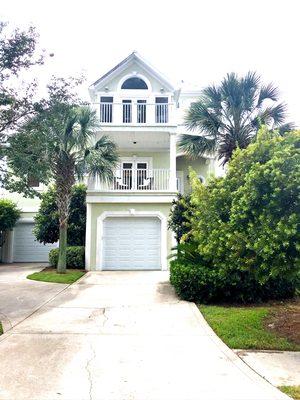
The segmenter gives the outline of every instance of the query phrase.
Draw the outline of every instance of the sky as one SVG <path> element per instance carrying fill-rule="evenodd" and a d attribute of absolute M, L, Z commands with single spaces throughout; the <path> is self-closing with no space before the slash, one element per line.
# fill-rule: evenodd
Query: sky
<path fill-rule="evenodd" d="M 88 86 L 134 50 L 139 53 L 173 82 L 178 84 L 181 80 L 202 87 L 214 83 L 218 84 L 227 72 L 236 72 L 241 75 L 250 70 L 259 72 L 264 83 L 273 82 L 280 90 L 282 100 L 288 105 L 289 119 L 300 126 L 300 109 L 299 104 L 300 82 L 300 31 L 299 26 L 300 4 L 299 0 L 183 0 L 80 0 L 0 0 L 0 18 L 6 20 L 13 26 L 25 27 L 33 23 L 40 35 L 40 46 L 46 50 L 46 54 L 55 53 L 53 58 L 48 57 L 44 66 L 36 70 L 37 78 L 46 82 L 52 74 L 60 76 L 76 76 L 84 72 L 87 79 L 85 94 Z"/>

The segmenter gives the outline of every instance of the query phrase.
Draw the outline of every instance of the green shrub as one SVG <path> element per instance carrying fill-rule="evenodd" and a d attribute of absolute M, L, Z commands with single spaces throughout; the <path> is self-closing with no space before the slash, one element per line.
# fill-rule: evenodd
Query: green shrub
<path fill-rule="evenodd" d="M 84 269 L 85 265 L 85 247 L 81 246 L 69 246 L 71 247 L 67 247 L 67 268 Z M 51 249 L 49 253 L 49 262 L 51 266 L 56 267 L 58 262 L 59 250 L 58 248 L 54 249 Z"/>
<path fill-rule="evenodd" d="M 189 221 L 193 211 L 193 207 L 191 203 L 191 199 L 189 194 L 187 195 L 178 194 L 176 200 L 173 200 L 172 204 L 172 208 L 169 217 L 168 224 L 168 228 L 174 232 L 177 243 L 181 241 L 182 237 L 188 235 L 191 228 Z"/>
<path fill-rule="evenodd" d="M 54 243 L 58 241 L 59 237 L 59 221 L 58 210 L 56 202 L 56 191 L 55 187 L 50 187 L 46 192 L 42 194 L 42 201 L 38 212 L 35 217 L 35 224 L 34 233 L 38 241 L 45 243 Z M 70 214 L 68 220 L 67 242 L 69 246 L 84 246 L 85 242 L 86 218 L 86 186 L 82 184 L 73 185 L 70 206 Z"/>
<path fill-rule="evenodd" d="M 300 132 L 289 133 L 282 137 L 278 134 L 269 132 L 264 129 L 259 134 L 257 140 L 246 149 L 236 151 L 225 177 L 212 180 L 205 186 L 199 184 L 196 174 L 191 174 L 193 190 L 191 200 L 194 206 L 194 212 L 190 218 L 191 230 L 191 239 L 196 247 L 193 251 L 201 261 L 191 261 L 191 255 L 181 250 L 177 260 L 171 262 L 171 279 L 177 292 L 184 298 L 196 301 L 207 301 L 256 302 L 271 299 L 281 299 L 293 296 L 299 284 L 300 262 Z M 191 283 L 194 278 L 197 283 Z"/>
<path fill-rule="evenodd" d="M 1 232 L 12 229 L 15 225 L 17 221 L 20 217 L 20 211 L 17 206 L 14 202 L 8 199 L 0 199 L 0 232 Z"/>

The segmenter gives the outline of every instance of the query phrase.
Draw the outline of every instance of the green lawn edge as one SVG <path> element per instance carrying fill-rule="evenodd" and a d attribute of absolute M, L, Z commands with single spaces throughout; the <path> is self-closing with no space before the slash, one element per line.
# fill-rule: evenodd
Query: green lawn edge
<path fill-rule="evenodd" d="M 3 333 L 3 330 L 1 322 L 0 323 L 0 335 L 4 334 Z"/>
<path fill-rule="evenodd" d="M 43 270 L 39 272 L 36 272 L 27 276 L 27 279 L 44 282 L 54 283 L 71 284 L 75 282 L 85 274 L 85 272 L 80 270 L 70 269 L 71 270 L 67 270 L 65 274 L 59 274 L 54 270 Z"/>
<path fill-rule="evenodd" d="M 271 308 L 267 306 L 249 306 L 245 307 L 206 305 L 198 305 L 199 309 L 208 323 L 215 332 L 227 346 L 233 349 L 256 350 L 270 350 L 293 351 L 300 351 L 300 346 L 283 337 L 279 337 L 275 333 L 268 331 L 265 327 L 264 322 L 271 311 Z"/>
<path fill-rule="evenodd" d="M 288 395 L 294 399 L 295 400 L 300 400 L 300 387 L 299 385 L 297 386 L 279 386 L 278 388 L 284 393 Z"/>

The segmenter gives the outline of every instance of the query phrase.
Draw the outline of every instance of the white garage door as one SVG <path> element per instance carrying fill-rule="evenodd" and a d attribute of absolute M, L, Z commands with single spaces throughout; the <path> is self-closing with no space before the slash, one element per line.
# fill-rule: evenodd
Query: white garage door
<path fill-rule="evenodd" d="M 135 217 L 113 217 L 104 219 L 103 234 L 103 240 L 102 245 L 103 253 L 102 257 L 104 270 L 157 270 L 161 269 L 161 224 L 159 218 Z"/>
<path fill-rule="evenodd" d="M 37 241 L 32 231 L 34 226 L 34 223 L 21 223 L 16 225 L 14 229 L 13 259 L 14 262 L 48 262 L 48 255 L 51 248 L 55 248 L 58 246 L 55 244 L 47 244 L 45 245 Z"/>

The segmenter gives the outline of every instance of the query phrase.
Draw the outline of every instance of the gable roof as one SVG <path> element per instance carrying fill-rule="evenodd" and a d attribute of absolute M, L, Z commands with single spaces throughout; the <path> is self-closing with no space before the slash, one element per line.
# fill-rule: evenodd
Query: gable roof
<path fill-rule="evenodd" d="M 90 86 L 90 89 L 95 88 L 101 84 L 103 84 L 114 77 L 116 75 L 121 72 L 129 65 L 134 62 L 142 66 L 147 72 L 158 80 L 164 85 L 171 91 L 175 89 L 172 83 L 162 74 L 147 61 L 137 52 L 135 51 L 128 56 L 101 77 Z"/>

